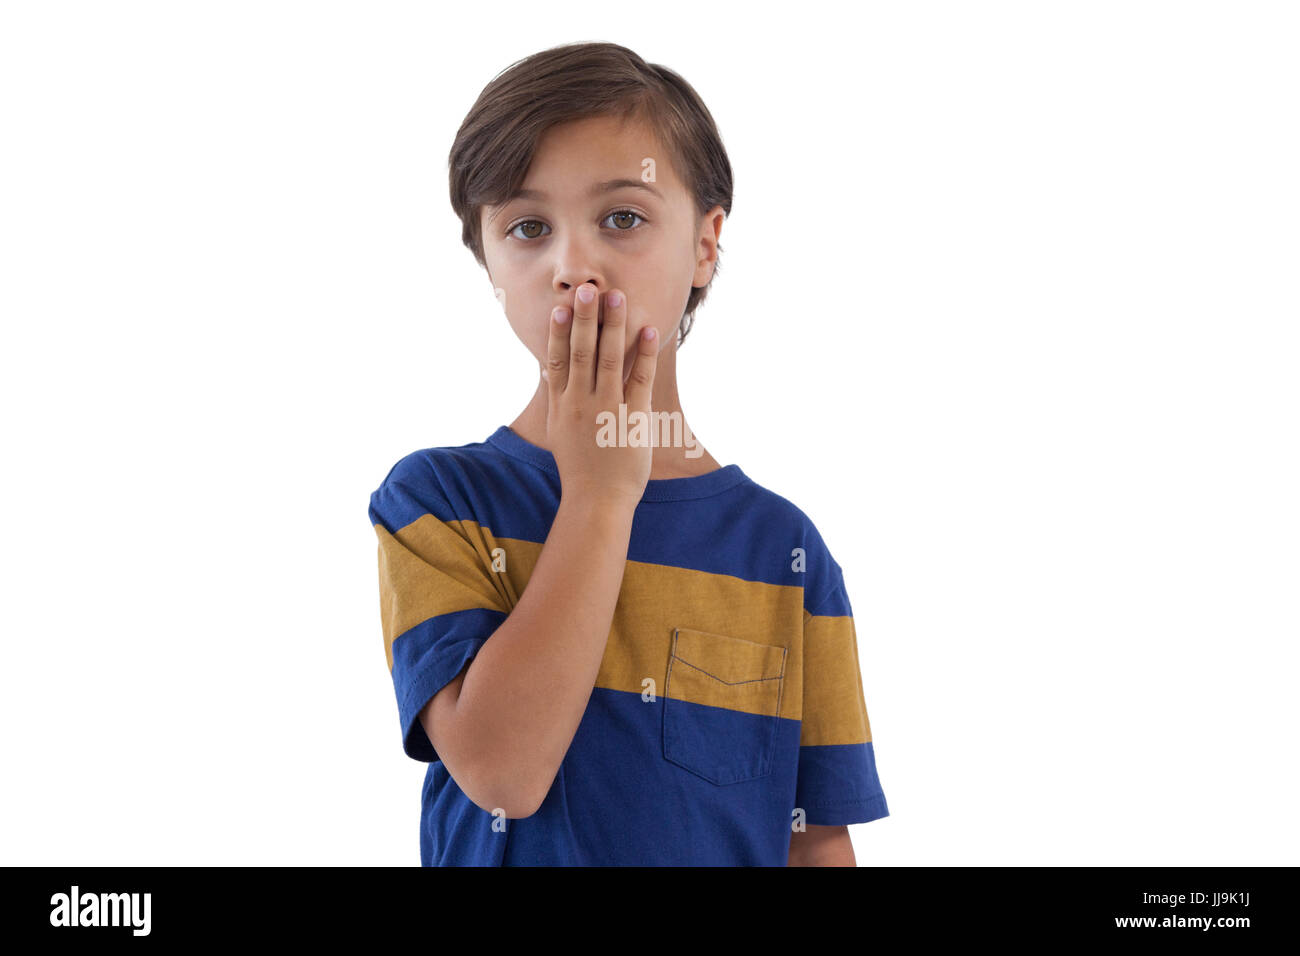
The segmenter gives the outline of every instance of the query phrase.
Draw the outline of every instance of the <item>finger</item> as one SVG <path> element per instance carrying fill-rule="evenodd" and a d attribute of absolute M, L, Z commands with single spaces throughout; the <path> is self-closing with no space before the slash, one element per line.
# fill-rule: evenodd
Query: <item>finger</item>
<path fill-rule="evenodd" d="M 554 396 L 563 392 L 567 382 L 569 370 L 569 347 L 571 322 L 568 317 L 569 310 L 562 307 L 553 310 L 549 323 L 547 365 L 546 370 L 550 396 Z"/>
<path fill-rule="evenodd" d="M 623 393 L 623 366 L 625 343 L 626 313 L 626 297 L 618 290 L 612 290 L 605 295 L 603 322 L 599 333 L 598 354 L 595 390 L 613 400 L 619 399 Z"/>
<path fill-rule="evenodd" d="M 589 393 L 595 387 L 595 363 L 597 332 L 597 321 L 600 296 L 593 283 L 584 283 L 576 291 L 574 298 L 572 328 L 569 345 L 569 380 L 576 385 L 583 384 Z M 581 295 L 586 291 L 591 292 L 591 302 L 584 302 Z"/>
<path fill-rule="evenodd" d="M 659 344 L 657 333 L 653 326 L 647 326 L 642 329 L 638 339 L 637 354 L 633 362 L 625 388 L 625 400 L 629 409 L 649 411 L 652 390 L 657 363 Z"/>

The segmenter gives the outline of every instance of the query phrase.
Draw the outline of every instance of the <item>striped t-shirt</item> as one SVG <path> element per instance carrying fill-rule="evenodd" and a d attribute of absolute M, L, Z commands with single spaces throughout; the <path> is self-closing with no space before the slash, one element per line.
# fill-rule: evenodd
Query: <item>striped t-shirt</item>
<path fill-rule="evenodd" d="M 530 577 L 559 506 L 561 483 L 553 455 L 502 426 L 483 442 L 419 450 L 399 460 L 371 497 L 369 514 L 378 538 L 382 629 L 406 755 L 429 764 L 423 786 L 419 844 L 422 865 L 786 865 L 792 832 L 802 824 L 839 825 L 873 821 L 889 813 L 878 776 L 862 685 L 854 621 L 841 570 L 810 520 L 794 504 L 753 482 L 734 464 L 697 476 L 649 481 L 634 514 L 624 575 L 600 668 L 586 711 L 547 795 L 533 816 L 510 819 L 472 804 L 446 770 L 417 716 L 428 701 L 466 666 L 515 606 Z"/>

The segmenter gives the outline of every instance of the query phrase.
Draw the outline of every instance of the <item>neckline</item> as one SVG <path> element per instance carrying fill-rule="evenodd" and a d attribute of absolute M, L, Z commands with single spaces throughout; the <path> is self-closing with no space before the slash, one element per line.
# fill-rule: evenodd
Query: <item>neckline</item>
<path fill-rule="evenodd" d="M 737 464 L 728 464 L 705 474 L 677 478 L 648 480 L 642 501 L 664 501 L 694 499 L 712 496 L 749 480 Z M 533 444 L 515 433 L 507 425 L 501 425 L 486 440 L 508 455 L 529 462 L 558 479 L 559 473 L 553 455 L 550 451 Z"/>

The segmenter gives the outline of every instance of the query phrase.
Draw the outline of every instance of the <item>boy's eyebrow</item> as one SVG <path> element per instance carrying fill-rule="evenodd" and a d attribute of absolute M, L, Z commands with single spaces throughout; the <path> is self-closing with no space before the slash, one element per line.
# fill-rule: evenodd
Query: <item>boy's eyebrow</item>
<path fill-rule="evenodd" d="M 664 198 L 661 192 L 648 183 L 633 179 L 618 178 L 596 183 L 588 192 L 589 197 L 594 197 L 623 188 L 635 188 L 644 189 L 650 192 L 662 201 Z M 528 199 L 541 201 L 547 199 L 547 194 L 541 190 L 525 189 L 521 188 L 499 205 L 494 213 L 489 218 L 490 222 L 509 203 L 517 199 Z"/>

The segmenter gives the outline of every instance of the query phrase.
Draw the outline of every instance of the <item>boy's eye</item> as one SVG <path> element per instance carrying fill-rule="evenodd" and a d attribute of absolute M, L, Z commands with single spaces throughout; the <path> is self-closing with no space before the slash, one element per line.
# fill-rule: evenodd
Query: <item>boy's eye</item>
<path fill-rule="evenodd" d="M 621 231 L 628 231 L 634 227 L 632 223 L 627 221 L 629 217 L 643 221 L 647 221 L 639 214 L 631 210 L 617 210 L 608 216 L 605 221 L 612 219 L 628 222 L 626 226 L 616 224 L 615 228 Z"/>
<path fill-rule="evenodd" d="M 544 224 L 536 220 L 527 220 L 517 224 L 510 229 L 507 235 L 514 235 L 517 231 L 522 229 L 527 230 L 531 227 L 536 228 L 544 227 Z M 531 232 L 529 234 L 518 236 L 515 238 L 528 239 L 533 239 L 538 237 L 541 233 Z"/>
<path fill-rule="evenodd" d="M 538 231 L 545 228 L 548 232 L 550 227 L 538 220 L 524 220 L 512 226 L 507 232 L 507 236 L 527 241 L 539 238 L 546 233 Z M 630 209 L 617 210 L 606 216 L 603 222 L 615 221 L 613 230 L 625 232 L 632 231 L 636 228 L 635 219 L 643 223 L 648 221 L 644 216 Z"/>

